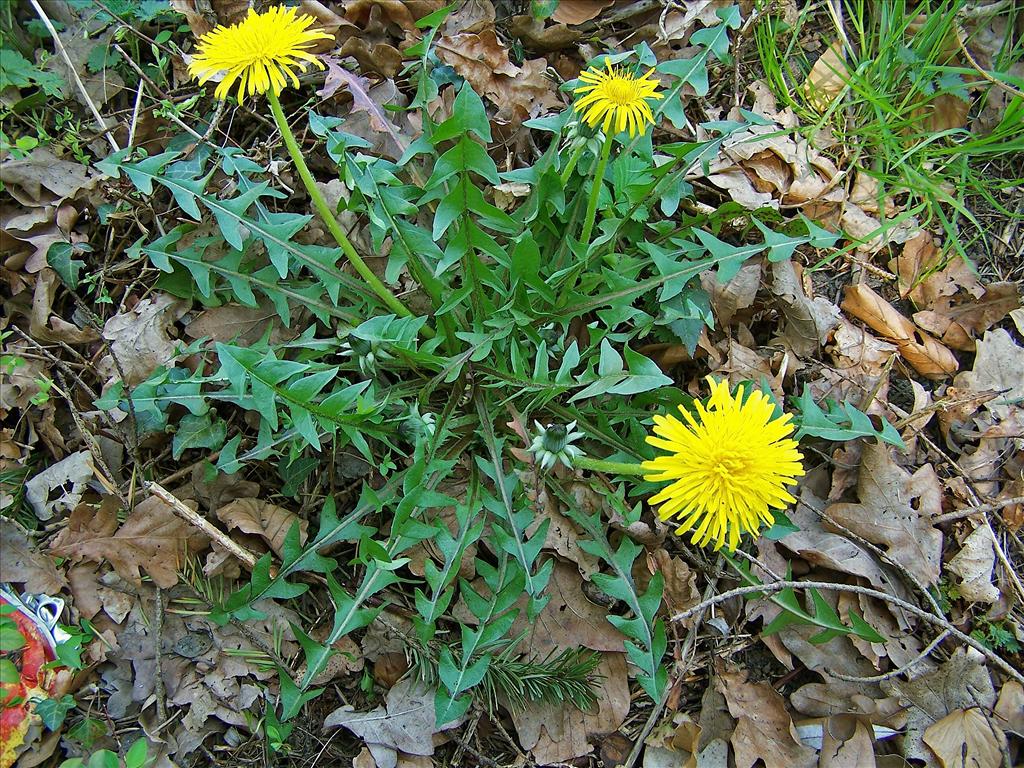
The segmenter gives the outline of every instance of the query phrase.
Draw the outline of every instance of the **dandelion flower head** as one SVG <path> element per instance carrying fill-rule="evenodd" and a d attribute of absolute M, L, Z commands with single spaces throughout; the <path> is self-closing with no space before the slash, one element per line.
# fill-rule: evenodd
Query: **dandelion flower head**
<path fill-rule="evenodd" d="M 753 391 L 744 400 L 741 392 L 731 396 L 728 384 L 708 377 L 712 393 L 706 405 L 696 401 L 694 414 L 680 406 L 684 422 L 672 415 L 654 417 L 653 435 L 646 437 L 647 443 L 669 453 L 642 463 L 647 481 L 673 481 L 649 500 L 652 505 L 660 505 L 658 512 L 662 520 L 680 520 L 677 535 L 692 531 L 691 542 L 702 547 L 713 540 L 716 551 L 724 546 L 734 552 L 743 531 L 757 536 L 762 524 L 769 526 L 774 522 L 773 510 L 779 510 L 796 501 L 786 488 L 804 474 L 797 442 L 788 437 L 794 430 L 789 413 L 776 418 L 774 405 L 765 393 Z"/>
<path fill-rule="evenodd" d="M 293 68 L 304 70 L 310 63 L 324 70 L 324 65 L 308 49 L 321 39 L 331 39 L 330 35 L 322 31 L 308 29 L 316 21 L 310 15 L 297 15 L 297 9 L 274 6 L 264 13 L 251 12 L 243 21 L 226 27 L 219 26 L 201 37 L 189 67 L 190 74 L 204 84 L 219 73 L 225 73 L 215 92 L 217 98 L 225 100 L 236 81 L 238 85 L 237 95 L 241 101 L 246 93 L 251 96 L 272 91 L 275 96 L 290 82 L 298 88 L 299 82 Z"/>
<path fill-rule="evenodd" d="M 628 129 L 630 137 L 645 131 L 647 124 L 654 124 L 654 116 L 647 100 L 664 98 L 662 94 L 657 93 L 658 81 L 650 79 L 653 69 L 641 76 L 637 76 L 624 67 L 613 67 L 610 60 L 606 59 L 606 69 L 592 67 L 581 73 L 578 79 L 584 84 L 574 89 L 575 94 L 586 94 L 575 103 L 574 110 L 582 113 L 588 125 L 593 127 L 603 120 L 602 130 L 607 135 L 613 130 L 616 134 Z"/>

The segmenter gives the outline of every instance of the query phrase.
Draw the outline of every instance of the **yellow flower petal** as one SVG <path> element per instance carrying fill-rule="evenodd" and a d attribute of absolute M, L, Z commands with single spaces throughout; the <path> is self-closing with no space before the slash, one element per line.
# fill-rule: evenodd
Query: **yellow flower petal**
<path fill-rule="evenodd" d="M 203 84 L 221 72 L 223 76 L 215 91 L 216 98 L 226 99 L 237 83 L 237 98 L 270 92 L 278 95 L 289 81 L 296 87 L 300 84 L 293 68 L 304 70 L 309 63 L 323 70 L 324 66 L 308 49 L 321 39 L 331 39 L 330 35 L 322 31 L 309 29 L 316 19 L 307 15 L 299 15 L 295 7 L 274 6 L 264 13 L 251 12 L 243 21 L 227 27 L 219 26 L 202 37 L 189 66 L 190 74 Z"/>
<path fill-rule="evenodd" d="M 677 534 L 690 533 L 692 543 L 703 546 L 713 541 L 715 549 L 735 550 L 743 532 L 757 536 L 761 527 L 775 522 L 772 510 L 781 510 L 796 501 L 786 488 L 803 475 L 802 456 L 795 441 L 788 437 L 794 430 L 789 413 L 776 418 L 774 406 L 766 394 L 752 391 L 745 400 L 731 394 L 727 382 L 708 379 L 712 393 L 706 405 L 696 402 L 692 411 L 679 407 L 685 423 L 673 415 L 655 415 L 653 435 L 646 438 L 647 443 L 668 453 L 643 463 L 646 481 L 671 483 L 649 499 L 662 520 L 678 520 Z"/>
<path fill-rule="evenodd" d="M 574 93 L 583 96 L 576 101 L 573 109 L 582 115 L 585 122 L 592 127 L 603 121 L 602 129 L 607 135 L 612 128 L 616 134 L 627 130 L 631 138 L 645 131 L 648 124 L 654 124 L 654 115 L 646 99 L 662 99 L 663 95 L 656 92 L 659 82 L 650 79 L 653 69 L 641 76 L 634 75 L 625 68 L 613 67 L 609 59 L 605 59 L 606 70 L 593 67 L 579 74 L 579 81 L 586 84 L 574 88 Z"/>

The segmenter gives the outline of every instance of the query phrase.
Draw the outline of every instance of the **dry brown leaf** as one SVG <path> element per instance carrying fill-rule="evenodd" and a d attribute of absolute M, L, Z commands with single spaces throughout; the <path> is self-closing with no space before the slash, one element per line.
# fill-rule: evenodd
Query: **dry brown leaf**
<path fill-rule="evenodd" d="M 70 455 L 31 478 L 25 485 L 25 496 L 39 520 L 48 521 L 57 514 L 72 510 L 78 505 L 94 473 L 92 456 L 89 451 L 83 450 Z"/>
<path fill-rule="evenodd" d="M 509 27 L 509 32 L 524 43 L 525 48 L 530 51 L 540 53 L 548 53 L 566 48 L 576 42 L 581 35 L 564 24 L 545 25 L 544 21 L 525 15 L 519 15 L 512 18 Z"/>
<path fill-rule="evenodd" d="M 462 32 L 476 33 L 488 28 L 493 29 L 496 21 L 496 13 L 493 3 L 489 0 L 466 0 L 454 11 L 447 16 L 441 28 L 442 34 L 447 35 L 453 35 Z"/>
<path fill-rule="evenodd" d="M 992 582 L 993 571 L 995 563 L 994 541 L 991 529 L 988 525 L 980 525 L 964 540 L 960 552 L 948 562 L 947 569 L 961 578 L 957 590 L 964 599 L 977 602 L 994 603 L 999 599 L 999 590 Z"/>
<path fill-rule="evenodd" d="M 1002 733 L 997 732 L 977 707 L 965 710 L 958 709 L 932 725 L 924 733 L 923 740 L 935 753 L 943 768 L 998 768 L 1003 764 L 1001 748 L 1006 742 Z"/>
<path fill-rule="evenodd" d="M 813 107 L 820 112 L 824 112 L 844 88 L 848 77 L 845 51 L 841 40 L 835 40 L 818 59 L 812 67 L 802 87 L 805 95 Z"/>
<path fill-rule="evenodd" d="M 532 657 L 543 658 L 552 652 L 557 653 L 569 646 L 590 648 L 594 650 L 616 652 L 624 651 L 623 637 L 606 619 L 607 610 L 588 599 L 582 589 L 582 583 L 576 567 L 556 561 L 546 593 L 551 599 L 532 623 L 527 619 L 525 610 L 521 610 L 510 632 L 513 636 L 525 630 L 529 633 L 520 645 L 520 650 Z"/>
<path fill-rule="evenodd" d="M 681 612 L 696 605 L 700 600 L 700 592 L 696 584 L 696 574 L 683 559 L 672 556 L 665 548 L 658 548 L 652 552 L 648 552 L 646 558 L 638 558 L 634 566 L 634 575 L 639 591 L 646 591 L 650 578 L 656 573 L 661 573 L 664 578 L 663 592 L 666 612 L 671 615 Z"/>
<path fill-rule="evenodd" d="M 738 721 L 731 738 L 737 768 L 751 768 L 759 759 L 764 761 L 765 768 L 813 768 L 817 763 L 815 752 L 800 742 L 782 696 L 767 683 L 750 683 L 746 681 L 746 671 L 725 673 L 715 678 L 715 684 L 725 697 L 730 713 Z"/>
<path fill-rule="evenodd" d="M 745 171 L 737 167 L 721 169 L 706 176 L 707 181 L 727 191 L 733 200 L 749 210 L 756 210 L 766 207 L 778 208 L 779 203 L 770 192 L 758 191 Z"/>
<path fill-rule="evenodd" d="M 778 337 L 790 347 L 797 355 L 806 356 L 815 354 L 827 340 L 840 319 L 840 310 L 833 303 L 822 297 L 808 298 L 791 259 L 771 264 L 772 283 L 771 292 L 777 298 L 776 305 L 785 318 L 785 325 L 778 333 Z"/>
<path fill-rule="evenodd" d="M 372 14 L 379 11 L 392 22 L 408 32 L 416 33 L 415 21 L 440 8 L 444 5 L 440 0 L 353 0 L 345 3 L 345 15 L 347 19 L 361 28 L 365 27 Z"/>
<path fill-rule="evenodd" d="M 0 582 L 10 582 L 23 584 L 26 592 L 55 595 L 68 585 L 68 581 L 56 568 L 52 559 L 38 552 L 21 526 L 5 517 L 0 517 L 0 577 Z"/>
<path fill-rule="evenodd" d="M 823 723 L 822 743 L 818 768 L 873 768 L 876 764 L 872 729 L 860 719 L 850 716 L 831 717 Z"/>
<path fill-rule="evenodd" d="M 933 755 L 923 742 L 924 732 L 935 722 L 956 711 L 979 706 L 992 707 L 995 702 L 995 694 L 983 655 L 973 649 L 961 647 L 954 652 L 950 659 L 939 667 L 910 681 L 903 681 L 898 678 L 882 681 L 880 685 L 884 691 L 895 696 L 905 708 L 907 720 L 903 744 L 904 755 L 909 759 L 917 759 L 926 762 L 933 759 Z"/>
<path fill-rule="evenodd" d="M 439 59 L 452 67 L 473 86 L 474 90 L 488 99 L 498 107 L 497 119 L 518 122 L 538 114 L 545 109 L 561 105 L 551 82 L 545 75 L 547 63 L 544 59 L 525 60 L 520 67 L 510 62 L 508 49 L 499 41 L 494 31 L 489 29 L 476 34 L 464 33 L 442 37 L 437 41 L 436 51 Z"/>
<path fill-rule="evenodd" d="M 1010 680 L 1003 684 L 998 700 L 993 710 L 993 714 L 998 723 L 1007 730 L 1011 731 L 1019 736 L 1024 737 L 1024 685 L 1015 680 Z"/>
<path fill-rule="evenodd" d="M 983 407 L 994 417 L 1004 421 L 1010 414 L 1011 402 L 1020 402 L 1024 397 L 1024 350 L 1014 342 L 1008 331 L 1000 328 L 986 332 L 982 340 L 977 341 L 977 354 L 972 371 L 961 372 L 955 379 L 956 386 L 979 392 L 994 389 L 1002 394 L 998 398 L 985 402 Z"/>
<path fill-rule="evenodd" d="M 939 338 L 946 344 L 956 349 L 971 352 L 975 351 L 975 339 L 1020 306 L 1020 289 L 1017 283 L 993 283 L 985 287 L 982 297 L 969 296 L 962 303 L 933 311 L 927 310 L 913 314 L 913 319 L 918 326 Z"/>
<path fill-rule="evenodd" d="M 716 274 L 710 270 L 700 273 L 701 286 L 709 293 L 713 310 L 721 328 L 728 328 L 738 311 L 748 308 L 753 304 L 761 281 L 761 264 L 757 261 L 749 261 L 743 265 L 731 279 L 724 283 L 719 281 Z"/>
<path fill-rule="evenodd" d="M 572 25 L 578 25 L 594 19 L 606 8 L 612 5 L 615 0 L 559 0 L 556 8 L 551 17 L 556 22 Z"/>
<path fill-rule="evenodd" d="M 237 529 L 246 533 L 260 536 L 279 557 L 283 557 L 283 547 L 286 536 L 296 522 L 299 527 L 299 542 L 304 544 L 307 536 L 308 521 L 302 520 L 294 513 L 287 509 L 256 498 L 238 498 L 216 509 L 217 517 L 231 529 Z"/>
<path fill-rule="evenodd" d="M 31 311 L 29 334 L 34 339 L 75 345 L 95 342 L 99 337 L 94 328 L 88 326 L 81 328 L 52 313 L 53 302 L 57 291 L 63 284 L 53 269 L 44 266 L 37 275 Z"/>
<path fill-rule="evenodd" d="M 433 755 L 434 749 L 433 734 L 459 726 L 461 719 L 436 728 L 435 720 L 434 691 L 421 683 L 407 678 L 391 688 L 387 695 L 385 704 L 367 712 L 358 712 L 350 705 L 344 705 L 326 716 L 324 728 L 344 727 L 364 740 L 379 768 L 395 768 L 398 763 L 398 753 L 403 752 L 412 755 Z"/>
<path fill-rule="evenodd" d="M 593 738 L 611 733 L 619 728 L 629 710 L 630 700 L 622 635 L 606 619 L 607 609 L 590 601 L 582 590 L 582 582 L 575 566 L 556 561 L 546 593 L 552 597 L 532 623 L 527 619 L 525 609 L 521 611 L 510 633 L 528 632 L 518 648 L 530 658 L 542 658 L 569 648 L 582 647 L 605 652 L 596 673 L 604 676 L 598 696 L 599 709 L 585 713 L 573 707 L 559 704 L 533 704 L 523 712 L 512 714 L 523 747 L 532 751 L 538 764 L 564 762 L 593 751 Z"/>
<path fill-rule="evenodd" d="M 22 205 L 28 207 L 54 205 L 67 198 L 73 197 L 84 191 L 93 188 L 101 175 L 91 174 L 88 166 L 58 158 L 45 148 L 35 148 L 28 156 L 17 158 L 10 155 L 0 162 L 0 176 L 4 181 L 4 190 Z"/>
<path fill-rule="evenodd" d="M 922 375 L 932 379 L 941 379 L 953 375 L 958 369 L 957 360 L 948 348 L 918 328 L 863 282 L 847 287 L 842 309 L 897 345 L 903 358 Z"/>
<path fill-rule="evenodd" d="M 209 3 L 202 0 L 170 0 L 170 8 L 184 16 L 192 32 L 193 36 L 197 39 L 211 31 L 217 25 L 217 20 L 210 7 Z M 209 17 L 203 11 L 208 11 Z"/>
<path fill-rule="evenodd" d="M 144 569 L 159 587 L 169 588 L 178 583 L 178 572 L 186 556 L 200 553 L 209 544 L 206 536 L 174 514 L 170 507 L 156 497 L 150 497 L 137 504 L 123 524 L 118 527 L 117 515 L 118 501 L 107 496 L 98 508 L 85 504 L 77 506 L 67 525 L 51 543 L 50 552 L 76 560 L 109 561 L 124 579 L 137 584 L 141 583 L 140 569 Z"/>
<path fill-rule="evenodd" d="M 934 284 L 934 270 L 941 264 L 942 254 L 930 232 L 922 231 L 905 243 L 901 252 L 888 263 L 889 269 L 897 274 L 899 291 L 901 298 L 909 297 L 919 306 L 930 306 L 929 295 L 933 298 L 941 292 L 951 294 L 956 292 L 956 286 L 940 288 Z M 933 281 L 931 289 L 927 293 L 923 287 L 923 283 L 929 273 L 933 273 L 928 279 Z"/>
<path fill-rule="evenodd" d="M 925 106 L 920 107 L 912 112 L 912 119 L 924 115 L 923 129 L 930 133 L 935 133 L 962 128 L 966 123 L 970 108 L 970 102 L 948 93 L 943 93 L 938 95 Z"/>
<path fill-rule="evenodd" d="M 561 764 L 592 752 L 601 737 L 614 732 L 622 725 L 630 707 L 630 698 L 625 653 L 604 653 L 595 674 L 602 676 L 596 692 L 598 706 L 595 710 L 585 713 L 566 703 L 532 704 L 525 711 L 511 715 L 522 746 L 531 751 L 534 759 L 540 765 Z M 574 641 L 570 634 L 563 638 L 566 647 Z"/>
<path fill-rule="evenodd" d="M 800 502 L 786 513 L 799 529 L 780 540 L 779 545 L 796 554 L 811 564 L 865 579 L 880 590 L 888 588 L 889 580 L 871 554 L 846 536 L 830 531 L 816 512 L 825 510 L 825 501 L 814 494 L 811 488 L 804 484 L 800 487 Z"/>
<path fill-rule="evenodd" d="M 189 303 L 164 293 L 139 301 L 132 310 L 111 316 L 104 325 L 103 338 L 110 342 L 110 351 L 120 364 L 120 372 L 110 356 L 103 358 L 98 366 L 104 376 L 117 379 L 123 371 L 126 386 L 133 386 L 144 380 L 159 366 L 171 366 L 175 358 L 176 343 L 169 335 L 168 328 L 185 314 Z"/>
<path fill-rule="evenodd" d="M 325 56 L 321 58 L 327 66 L 328 71 L 323 88 L 316 92 L 323 99 L 331 98 L 340 88 L 345 87 L 352 96 L 353 102 L 346 126 L 356 115 L 364 115 L 372 132 L 385 134 L 393 145 L 391 151 L 397 159 L 408 146 L 409 140 L 402 135 L 384 109 L 384 105 L 392 102 L 386 96 L 394 88 L 386 89 L 371 85 L 368 79 L 348 71 L 335 57 Z"/>
<path fill-rule="evenodd" d="M 206 309 L 194 317 L 185 328 L 186 335 L 193 339 L 206 338 L 216 342 L 234 342 L 244 346 L 254 343 L 260 339 L 269 327 L 271 331 L 269 339 L 270 344 L 277 344 L 288 338 L 288 332 L 280 321 L 279 317 L 269 301 L 264 301 L 257 307 L 248 307 L 232 304 Z M 301 327 L 301 322 L 294 322 L 295 326 Z"/>
<path fill-rule="evenodd" d="M 643 768 L 698 768 L 699 743 L 703 729 L 688 715 L 677 711 L 670 721 L 666 721 L 652 731 L 651 735 L 645 740 Z"/>
<path fill-rule="evenodd" d="M 889 557 L 904 568 L 926 587 L 937 583 L 940 573 L 942 533 L 931 524 L 931 517 L 942 512 L 942 488 L 931 464 L 922 465 L 912 476 L 895 462 L 887 445 L 876 442 L 865 445 L 858 480 L 859 503 L 843 503 L 831 505 L 827 510 L 828 516 L 870 542 L 884 546 Z"/>

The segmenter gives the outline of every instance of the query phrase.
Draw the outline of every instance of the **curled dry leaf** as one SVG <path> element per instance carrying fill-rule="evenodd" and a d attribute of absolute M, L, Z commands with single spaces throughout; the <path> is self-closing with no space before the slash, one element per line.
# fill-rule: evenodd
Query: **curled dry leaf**
<path fill-rule="evenodd" d="M 711 303 L 720 328 L 726 328 L 730 326 L 735 315 L 741 310 L 749 308 L 754 302 L 761 280 L 761 264 L 757 261 L 753 260 L 744 264 L 734 276 L 724 283 L 719 281 L 715 273 L 710 270 L 701 273 L 700 278 L 702 287 L 711 296 Z"/>
<path fill-rule="evenodd" d="M 984 287 L 984 292 L 980 297 L 969 294 L 965 300 L 957 305 L 918 312 L 913 317 L 915 323 L 953 348 L 970 352 L 975 351 L 975 339 L 1020 306 L 1020 288 L 1016 283 L 1004 282 L 991 284 Z"/>
<path fill-rule="evenodd" d="M 961 581 L 957 588 L 962 598 L 975 602 L 994 603 L 999 599 L 999 590 L 992 582 L 993 569 L 995 562 L 994 541 L 991 529 L 988 525 L 980 525 L 964 540 L 961 550 L 947 565 L 948 570 L 960 577 Z"/>
<path fill-rule="evenodd" d="M 493 29 L 488 29 L 477 34 L 463 33 L 438 39 L 436 50 L 439 59 L 452 67 L 471 84 L 476 92 L 485 96 L 498 107 L 497 119 L 518 122 L 540 113 L 543 109 L 562 105 L 546 75 L 547 63 L 544 59 L 525 60 L 520 67 L 511 62 L 508 49 L 499 41 Z"/>
<path fill-rule="evenodd" d="M 80 328 L 74 324 L 63 319 L 52 312 L 53 303 L 58 289 L 62 284 L 56 272 L 48 267 L 44 267 L 37 275 L 31 311 L 29 332 L 34 339 L 55 342 L 61 342 L 72 345 L 90 343 L 98 339 L 98 335 L 92 327 Z"/>
<path fill-rule="evenodd" d="M 296 522 L 299 527 L 299 543 L 305 543 L 308 521 L 302 520 L 294 513 L 287 509 L 256 498 L 240 498 L 232 501 L 216 510 L 217 517 L 226 524 L 229 529 L 237 529 L 245 533 L 260 536 L 279 557 L 283 557 L 283 547 L 286 536 Z"/>
<path fill-rule="evenodd" d="M 845 86 L 848 79 L 848 70 L 842 40 L 836 40 L 825 50 L 812 67 L 802 87 L 805 95 L 816 110 L 824 112 L 841 92 Z"/>
<path fill-rule="evenodd" d="M 566 48 L 576 42 L 580 37 L 580 33 L 563 24 L 546 25 L 543 21 L 527 15 L 519 15 L 512 18 L 508 29 L 512 35 L 522 41 L 528 51 L 540 53 L 548 53 Z"/>
<path fill-rule="evenodd" d="M 812 355 L 825 344 L 840 318 L 839 308 L 823 297 L 808 298 L 791 259 L 771 264 L 771 292 L 777 299 L 776 304 L 785 318 L 785 325 L 778 335 L 798 355 Z"/>
<path fill-rule="evenodd" d="M 864 283 L 848 286 L 842 308 L 847 313 L 863 322 L 878 333 L 895 344 L 903 358 L 923 376 L 933 379 L 941 379 L 953 375 L 958 369 L 957 360 L 948 348 L 918 328 L 890 304 Z"/>

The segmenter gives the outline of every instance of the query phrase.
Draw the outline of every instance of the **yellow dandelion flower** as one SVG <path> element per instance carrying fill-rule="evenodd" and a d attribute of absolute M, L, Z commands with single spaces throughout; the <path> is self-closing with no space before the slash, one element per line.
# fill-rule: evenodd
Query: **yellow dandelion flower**
<path fill-rule="evenodd" d="M 309 63 L 323 70 L 325 66 L 308 50 L 318 39 L 331 39 L 330 35 L 322 31 L 308 29 L 316 19 L 307 15 L 297 15 L 297 9 L 274 6 L 264 13 L 251 12 L 243 21 L 227 27 L 219 26 L 203 36 L 189 66 L 190 74 L 204 84 L 219 73 L 225 73 L 215 92 L 217 98 L 226 99 L 233 85 L 238 82 L 238 98 L 271 92 L 277 96 L 290 80 L 296 88 L 300 85 L 293 68 L 304 70 Z"/>
<path fill-rule="evenodd" d="M 670 453 L 642 463 L 647 481 L 675 481 L 650 499 L 651 504 L 660 504 L 659 515 L 664 521 L 673 518 L 682 521 L 675 533 L 693 532 L 691 541 L 701 547 L 714 539 L 716 551 L 726 544 L 729 551 L 735 551 L 743 530 L 756 536 L 762 524 L 769 526 L 774 522 L 773 508 L 779 510 L 796 501 L 786 488 L 804 474 L 797 442 L 787 438 L 794 430 L 789 413 L 774 419 L 774 405 L 764 392 L 752 391 L 744 402 L 740 396 L 732 396 L 725 381 L 716 382 L 709 376 L 712 393 L 707 405 L 695 403 L 696 415 L 680 407 L 685 423 L 673 416 L 654 416 L 654 435 L 646 438 L 647 443 Z"/>
<path fill-rule="evenodd" d="M 606 135 L 613 127 L 616 134 L 628 128 L 630 137 L 645 131 L 648 124 L 653 124 L 654 118 L 648 99 L 660 99 L 664 96 L 656 91 L 659 82 L 650 79 L 653 69 L 642 76 L 636 76 L 623 67 L 613 67 L 610 60 L 606 59 L 607 71 L 594 66 L 580 74 L 579 80 L 585 84 L 573 90 L 577 94 L 586 93 L 574 106 L 575 111 L 584 113 L 584 119 L 592 128 L 604 119 L 602 129 Z"/>

